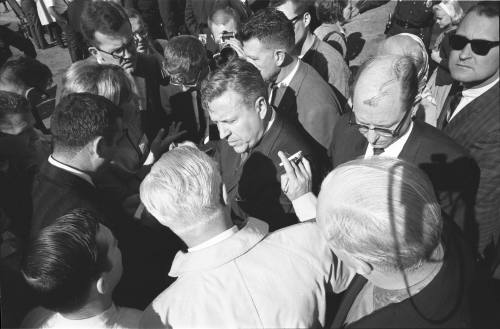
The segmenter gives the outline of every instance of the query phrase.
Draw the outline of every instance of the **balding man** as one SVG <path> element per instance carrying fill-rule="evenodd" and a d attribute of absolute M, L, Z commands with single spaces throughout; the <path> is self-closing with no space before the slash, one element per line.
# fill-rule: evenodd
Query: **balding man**
<path fill-rule="evenodd" d="M 449 63 L 450 73 L 455 82 L 452 87 L 438 121 L 438 127 L 445 133 L 469 150 L 479 165 L 481 174 L 475 210 L 479 233 L 476 238 L 479 253 L 494 266 L 500 264 L 500 123 L 499 104 L 500 100 L 499 75 L 499 1 L 484 1 L 471 8 L 464 18 L 450 41 L 451 49 Z M 500 269 L 495 277 L 500 278 Z"/>
<path fill-rule="evenodd" d="M 342 117 L 336 127 L 331 150 L 334 167 L 359 157 L 381 156 L 402 159 L 417 165 L 427 173 L 433 184 L 447 218 L 453 218 L 462 229 L 469 230 L 467 226 L 472 224 L 474 194 L 477 181 L 477 168 L 467 151 L 437 129 L 423 122 L 411 119 L 417 104 L 416 100 L 418 89 L 417 70 L 411 57 L 399 56 L 379 56 L 368 61 L 361 67 L 353 88 L 353 111 Z"/>
<path fill-rule="evenodd" d="M 358 273 L 346 292 L 335 317 L 332 328 L 458 328 L 470 327 L 469 290 L 473 265 L 473 258 L 464 245 L 442 222 L 440 207 L 433 192 L 433 187 L 425 174 L 416 167 L 398 159 L 374 157 L 348 162 L 338 167 L 324 179 L 318 201 L 318 223 L 328 240 L 330 248 L 344 262 Z"/>
<path fill-rule="evenodd" d="M 297 224 L 269 235 L 267 223 L 251 217 L 245 226 L 239 229 L 232 223 L 227 197 L 218 166 L 209 156 L 194 147 L 181 146 L 166 153 L 154 166 L 141 185 L 140 192 L 141 199 L 148 210 L 162 224 L 168 227 L 186 243 L 188 250 L 177 254 L 169 275 L 177 278 L 175 283 L 158 296 L 146 310 L 140 324 L 140 328 L 317 328 L 325 326 L 325 297 L 328 291 L 340 292 L 346 288 L 355 273 L 344 267 L 330 251 L 316 223 L 312 222 Z"/>

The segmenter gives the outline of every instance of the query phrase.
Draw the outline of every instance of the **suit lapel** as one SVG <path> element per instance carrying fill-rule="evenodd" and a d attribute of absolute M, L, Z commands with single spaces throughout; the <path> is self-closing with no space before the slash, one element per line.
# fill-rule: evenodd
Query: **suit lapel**
<path fill-rule="evenodd" d="M 416 163 L 418 152 L 421 145 L 421 139 L 419 138 L 420 132 L 420 127 L 417 121 L 413 121 L 413 128 L 411 132 L 398 157 L 398 158 L 406 161 L 412 163 Z"/>
<path fill-rule="evenodd" d="M 223 166 L 224 170 L 222 170 L 223 174 L 226 173 L 230 173 L 229 175 L 225 175 L 225 181 L 227 192 L 230 193 L 238 184 L 240 177 L 242 168 L 241 161 L 241 155 L 235 152 L 233 148 L 224 140 L 220 142 L 223 143 L 222 150 L 221 158 L 224 161 Z"/>

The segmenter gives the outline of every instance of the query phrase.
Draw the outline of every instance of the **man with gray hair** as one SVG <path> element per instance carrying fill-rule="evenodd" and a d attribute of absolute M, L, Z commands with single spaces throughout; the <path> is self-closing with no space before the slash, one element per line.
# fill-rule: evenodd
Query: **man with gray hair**
<path fill-rule="evenodd" d="M 193 146 L 182 145 L 164 154 L 141 184 L 140 197 L 148 211 L 162 224 L 168 227 L 186 243 L 188 249 L 177 253 L 171 268 L 169 275 L 177 278 L 176 282 L 159 295 L 145 311 L 140 324 L 141 328 L 306 328 L 325 327 L 326 298 L 328 291 L 338 293 L 346 288 L 354 274 L 337 261 L 336 257 L 329 249 L 316 222 L 307 222 L 291 226 L 269 235 L 267 224 L 255 218 L 249 218 L 245 226 L 239 229 L 232 222 L 227 197 L 217 163 L 204 153 Z"/>
<path fill-rule="evenodd" d="M 474 263 L 472 254 L 442 220 L 440 207 L 433 192 L 433 187 L 425 174 L 413 165 L 397 159 L 375 157 L 368 159 L 354 160 L 338 167 L 325 178 L 318 200 L 318 214 L 317 221 L 328 241 L 330 248 L 346 264 L 358 273 L 348 289 L 332 324 L 332 328 L 347 327 L 382 328 L 454 328 L 470 326 L 469 291 Z"/>
<path fill-rule="evenodd" d="M 411 120 L 418 103 L 416 97 L 418 93 L 417 71 L 412 58 L 407 56 L 387 55 L 373 58 L 363 64 L 354 83 L 352 99 L 353 107 L 352 111 L 340 119 L 336 127 L 331 150 L 334 167 L 353 159 L 360 157 L 382 156 L 402 159 L 418 166 L 426 172 L 434 186 L 447 220 L 454 220 L 461 228 L 469 233 L 474 231 L 470 228 L 474 225 L 473 206 L 478 176 L 477 165 L 469 156 L 467 151 L 439 130 L 419 120 Z"/>

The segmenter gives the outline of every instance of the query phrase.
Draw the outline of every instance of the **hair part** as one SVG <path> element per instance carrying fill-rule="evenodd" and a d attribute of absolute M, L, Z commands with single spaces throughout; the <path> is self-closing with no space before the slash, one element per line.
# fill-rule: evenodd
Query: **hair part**
<path fill-rule="evenodd" d="M 322 227 L 329 242 L 333 249 L 341 250 L 370 264 L 383 271 L 411 270 L 430 259 L 434 251 L 441 241 L 442 225 L 441 210 L 434 193 L 433 187 L 425 173 L 413 165 L 398 159 L 374 157 L 367 159 L 361 159 L 348 162 L 338 167 L 328 175 L 323 182 L 318 204 L 318 222 Z M 334 204 L 328 200 L 335 200 Z"/>
<path fill-rule="evenodd" d="M 201 227 L 208 224 L 220 215 L 223 207 L 222 198 L 222 180 L 217 163 L 204 153 L 196 148 L 188 146 L 181 146 L 171 150 L 163 155 L 155 164 L 140 186 L 140 197 L 147 210 L 164 225 L 169 227 L 178 235 Z"/>
<path fill-rule="evenodd" d="M 74 312 L 84 306 L 88 299 L 92 283 L 96 281 L 102 273 L 110 271 L 112 267 L 107 255 L 109 246 L 99 242 L 97 238 L 100 227 L 101 218 L 91 211 L 83 209 L 75 209 L 60 217 L 40 232 L 37 237 L 31 240 L 27 247 L 22 263 L 22 273 L 29 286 L 36 292 L 42 305 L 52 311 L 64 313 Z"/>

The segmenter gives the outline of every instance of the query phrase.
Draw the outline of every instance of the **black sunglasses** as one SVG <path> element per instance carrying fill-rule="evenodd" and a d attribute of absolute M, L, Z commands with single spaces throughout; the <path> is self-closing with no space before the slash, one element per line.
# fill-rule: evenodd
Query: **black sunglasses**
<path fill-rule="evenodd" d="M 453 50 L 462 50 L 469 43 L 471 44 L 471 48 L 474 53 L 478 55 L 483 56 L 487 55 L 491 48 L 498 46 L 500 43 L 500 41 L 493 41 L 477 39 L 470 40 L 463 36 L 457 34 L 450 36 L 450 45 Z"/>

